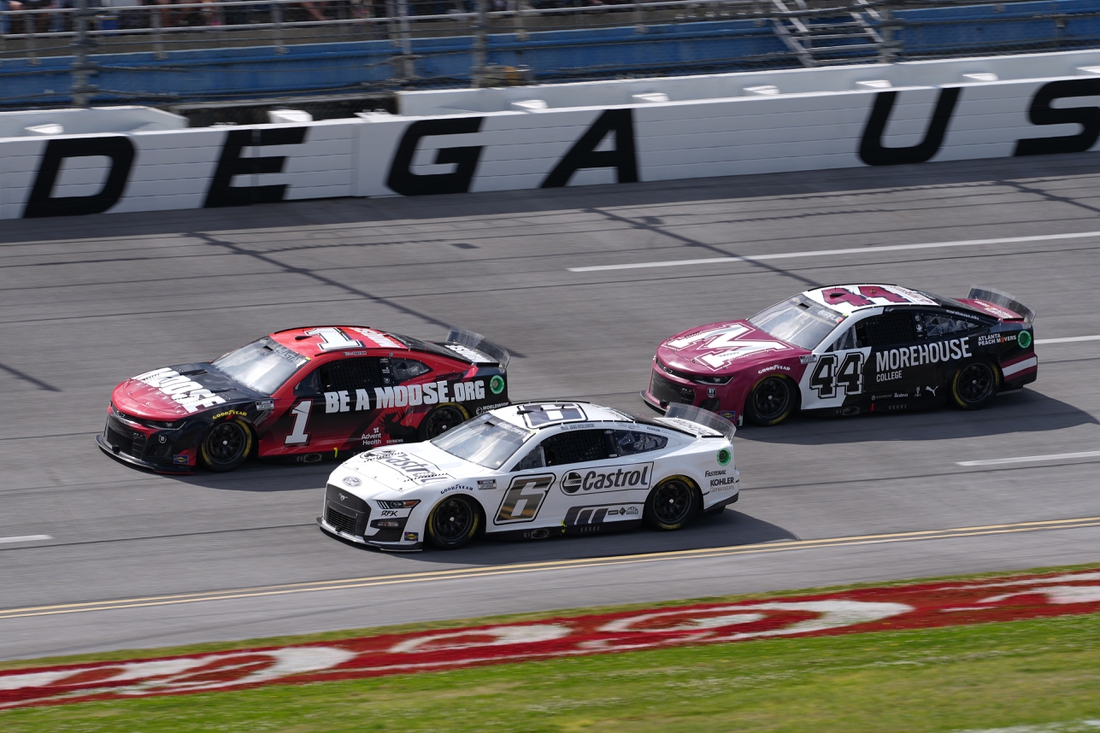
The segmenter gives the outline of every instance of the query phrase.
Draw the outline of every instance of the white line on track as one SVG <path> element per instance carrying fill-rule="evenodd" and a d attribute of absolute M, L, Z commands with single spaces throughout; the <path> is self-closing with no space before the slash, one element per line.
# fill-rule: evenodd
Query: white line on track
<path fill-rule="evenodd" d="M 0 544 L 9 543 L 40 541 L 53 539 L 53 537 L 49 535 L 28 535 L 26 536 L 18 536 L 0 537 Z"/>
<path fill-rule="evenodd" d="M 995 459 L 987 459 L 957 462 L 957 465 L 967 467 L 986 466 L 1038 462 L 1073 460 L 1085 458 L 1100 458 L 1100 451 L 1087 451 L 1085 452 L 1011 457 Z"/>
<path fill-rule="evenodd" d="M 1100 231 L 999 238 L 899 245 L 891 245 L 768 254 L 668 261 L 660 261 L 566 268 L 571 272 L 584 272 L 686 266 L 692 265 L 763 261 L 782 259 L 802 258 L 871 253 L 976 246 L 994 244 L 1008 244 L 1076 239 L 1100 237 Z"/>
<path fill-rule="evenodd" d="M 1100 335 L 1091 335 L 1089 336 L 1070 337 L 1060 338 L 1037 339 L 1033 342 L 1038 345 L 1049 344 L 1057 344 L 1095 341 L 1100 340 Z"/>

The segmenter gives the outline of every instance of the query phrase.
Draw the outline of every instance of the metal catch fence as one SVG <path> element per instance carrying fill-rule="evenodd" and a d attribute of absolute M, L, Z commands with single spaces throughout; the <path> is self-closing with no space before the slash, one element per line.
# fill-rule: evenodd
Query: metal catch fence
<path fill-rule="evenodd" d="M 0 106 L 77 104 L 127 101 L 177 103 L 233 99 L 366 94 L 401 88 L 431 88 L 800 67 L 1100 47 L 1100 0 L 1014 0 L 986 6 L 948 0 L 457 0 L 206 0 L 199 2 L 140 0 L 0 0 Z"/>

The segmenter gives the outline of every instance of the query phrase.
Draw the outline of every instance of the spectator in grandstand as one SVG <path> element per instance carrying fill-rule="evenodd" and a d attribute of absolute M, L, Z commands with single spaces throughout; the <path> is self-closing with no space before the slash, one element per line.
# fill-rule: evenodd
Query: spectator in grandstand
<path fill-rule="evenodd" d="M 300 3 L 301 7 L 306 10 L 309 16 L 308 20 L 323 21 L 328 19 L 325 12 L 328 2 L 314 2 L 313 0 Z"/>

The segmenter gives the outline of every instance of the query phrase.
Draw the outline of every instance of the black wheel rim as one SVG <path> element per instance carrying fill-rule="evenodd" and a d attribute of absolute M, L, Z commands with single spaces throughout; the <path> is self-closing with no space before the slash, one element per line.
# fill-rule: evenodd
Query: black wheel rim
<path fill-rule="evenodd" d="M 448 499 L 439 505 L 434 512 L 432 522 L 432 531 L 435 538 L 444 543 L 452 543 L 463 539 L 472 531 L 476 515 L 467 502 L 459 499 Z"/>
<path fill-rule="evenodd" d="M 446 407 L 435 410 L 428 418 L 428 423 L 425 430 L 426 434 L 429 439 L 440 435 L 463 422 L 463 418 L 460 412 L 456 408 L 450 407 Z"/>
<path fill-rule="evenodd" d="M 959 375 L 958 384 L 958 393 L 963 400 L 968 403 L 977 403 L 988 397 L 994 387 L 994 376 L 987 365 L 976 363 L 965 367 Z"/>
<path fill-rule="evenodd" d="M 654 496 L 653 510 L 661 524 L 672 525 L 678 524 L 686 519 L 692 505 L 692 490 L 686 483 L 677 480 L 668 482 L 659 487 Z"/>
<path fill-rule="evenodd" d="M 784 383 L 780 379 L 769 378 L 760 384 L 753 393 L 753 406 L 757 416 L 763 419 L 768 420 L 780 417 L 788 410 L 790 398 L 789 391 Z"/>
<path fill-rule="evenodd" d="M 242 427 L 232 422 L 223 422 L 213 428 L 207 438 L 206 445 L 207 454 L 212 462 L 219 464 L 229 464 L 240 458 L 247 444 L 247 437 Z"/>

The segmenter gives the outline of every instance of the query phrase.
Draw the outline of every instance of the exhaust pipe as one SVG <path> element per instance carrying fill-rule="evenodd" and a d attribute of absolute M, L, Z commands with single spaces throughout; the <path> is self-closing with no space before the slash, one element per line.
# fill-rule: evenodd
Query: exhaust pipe
<path fill-rule="evenodd" d="M 310 454 L 306 454 L 302 456 L 302 462 L 308 464 L 320 462 L 323 458 L 321 454 L 317 453 L 312 453 Z"/>
<path fill-rule="evenodd" d="M 549 538 L 550 534 L 550 529 L 535 529 L 530 534 L 531 539 L 536 539 L 536 540 Z"/>

